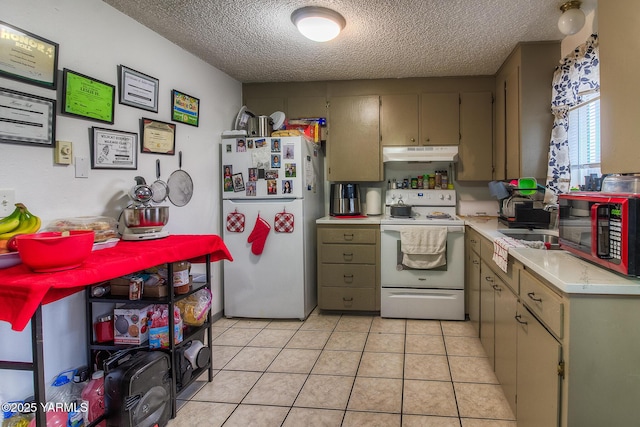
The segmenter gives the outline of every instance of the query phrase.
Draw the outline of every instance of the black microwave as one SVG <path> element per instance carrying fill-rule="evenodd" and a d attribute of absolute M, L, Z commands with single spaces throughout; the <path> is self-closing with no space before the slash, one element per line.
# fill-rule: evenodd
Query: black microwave
<path fill-rule="evenodd" d="M 630 276 L 640 276 L 640 239 L 638 235 L 640 228 L 640 194 L 628 193 L 577 192 L 559 195 L 559 242 L 561 248 L 610 270 Z"/>

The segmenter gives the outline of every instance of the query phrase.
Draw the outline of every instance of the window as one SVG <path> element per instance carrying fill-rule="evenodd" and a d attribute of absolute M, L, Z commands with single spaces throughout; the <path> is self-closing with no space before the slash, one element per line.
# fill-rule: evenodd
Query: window
<path fill-rule="evenodd" d="M 594 174 L 599 177 L 601 173 L 600 168 L 601 151 L 600 150 L 600 100 L 598 94 L 594 97 L 580 104 L 569 112 L 569 128 L 568 133 L 571 179 L 571 188 L 580 188 L 585 185 L 585 178 Z"/>

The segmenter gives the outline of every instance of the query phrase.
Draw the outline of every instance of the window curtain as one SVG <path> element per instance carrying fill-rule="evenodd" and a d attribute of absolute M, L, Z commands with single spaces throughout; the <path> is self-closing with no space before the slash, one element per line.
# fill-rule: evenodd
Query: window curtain
<path fill-rule="evenodd" d="M 556 196 L 561 193 L 568 193 L 570 184 L 570 166 L 568 132 L 569 125 L 568 120 L 569 110 L 599 91 L 599 59 L 598 36 L 593 33 L 585 43 L 579 46 L 569 55 L 562 60 L 555 70 L 553 78 L 551 111 L 554 117 L 554 121 L 551 134 L 547 178 L 547 188 Z"/>

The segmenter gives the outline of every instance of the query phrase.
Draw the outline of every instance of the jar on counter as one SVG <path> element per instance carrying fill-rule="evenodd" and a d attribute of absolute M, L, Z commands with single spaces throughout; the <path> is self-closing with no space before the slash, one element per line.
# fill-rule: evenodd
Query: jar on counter
<path fill-rule="evenodd" d="M 94 325 L 95 332 L 96 338 L 96 342 L 100 343 L 112 341 L 114 340 L 114 323 L 112 315 L 104 315 L 106 316 L 99 317 Z"/>
<path fill-rule="evenodd" d="M 435 189 L 435 176 L 433 175 L 428 175 L 428 189 Z"/>
<path fill-rule="evenodd" d="M 442 176 L 440 171 L 436 171 L 435 174 L 435 189 L 441 189 L 442 187 Z"/>
<path fill-rule="evenodd" d="M 417 179 L 417 188 L 419 189 L 423 189 L 424 187 L 424 179 L 422 175 L 419 175 Z"/>
<path fill-rule="evenodd" d="M 411 189 L 417 189 L 418 187 L 418 179 L 416 178 L 411 178 L 411 183 L 410 185 Z"/>
<path fill-rule="evenodd" d="M 448 175 L 447 171 L 442 171 L 441 180 L 441 185 L 442 189 L 447 189 L 448 187 Z"/>

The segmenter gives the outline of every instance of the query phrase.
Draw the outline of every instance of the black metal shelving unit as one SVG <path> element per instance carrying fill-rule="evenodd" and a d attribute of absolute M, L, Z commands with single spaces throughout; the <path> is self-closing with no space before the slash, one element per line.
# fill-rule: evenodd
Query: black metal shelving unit
<path fill-rule="evenodd" d="M 175 303 L 186 298 L 199 290 L 207 288 L 211 291 L 212 284 L 211 277 L 211 255 L 207 254 L 205 258 L 206 272 L 206 281 L 202 283 L 192 283 L 191 288 L 187 293 L 176 295 L 173 291 L 173 267 L 170 262 L 167 266 L 169 296 L 153 298 L 143 297 L 139 300 L 131 300 L 124 296 L 107 295 L 99 297 L 93 297 L 88 289 L 85 296 L 86 307 L 87 335 L 87 359 L 91 371 L 93 371 L 93 352 L 99 350 L 116 351 L 136 347 L 135 345 L 118 345 L 111 343 L 95 343 L 93 327 L 94 318 L 93 311 L 94 304 L 138 302 L 142 304 L 167 304 L 169 312 L 169 349 L 149 349 L 149 351 L 163 351 L 169 353 L 171 365 L 171 418 L 175 418 L 177 410 L 177 400 L 181 391 L 187 389 L 203 372 L 208 371 L 208 382 L 213 381 L 213 372 L 212 357 L 207 365 L 193 372 L 192 378 L 177 390 L 177 378 L 179 367 L 175 351 L 205 331 L 207 340 L 206 345 L 210 347 L 212 342 L 212 335 L 210 318 L 200 326 L 185 328 L 183 332 L 183 340 L 175 345 L 175 323 L 173 313 Z M 90 424 L 89 427 L 93 427 L 105 418 L 101 417 Z"/>

